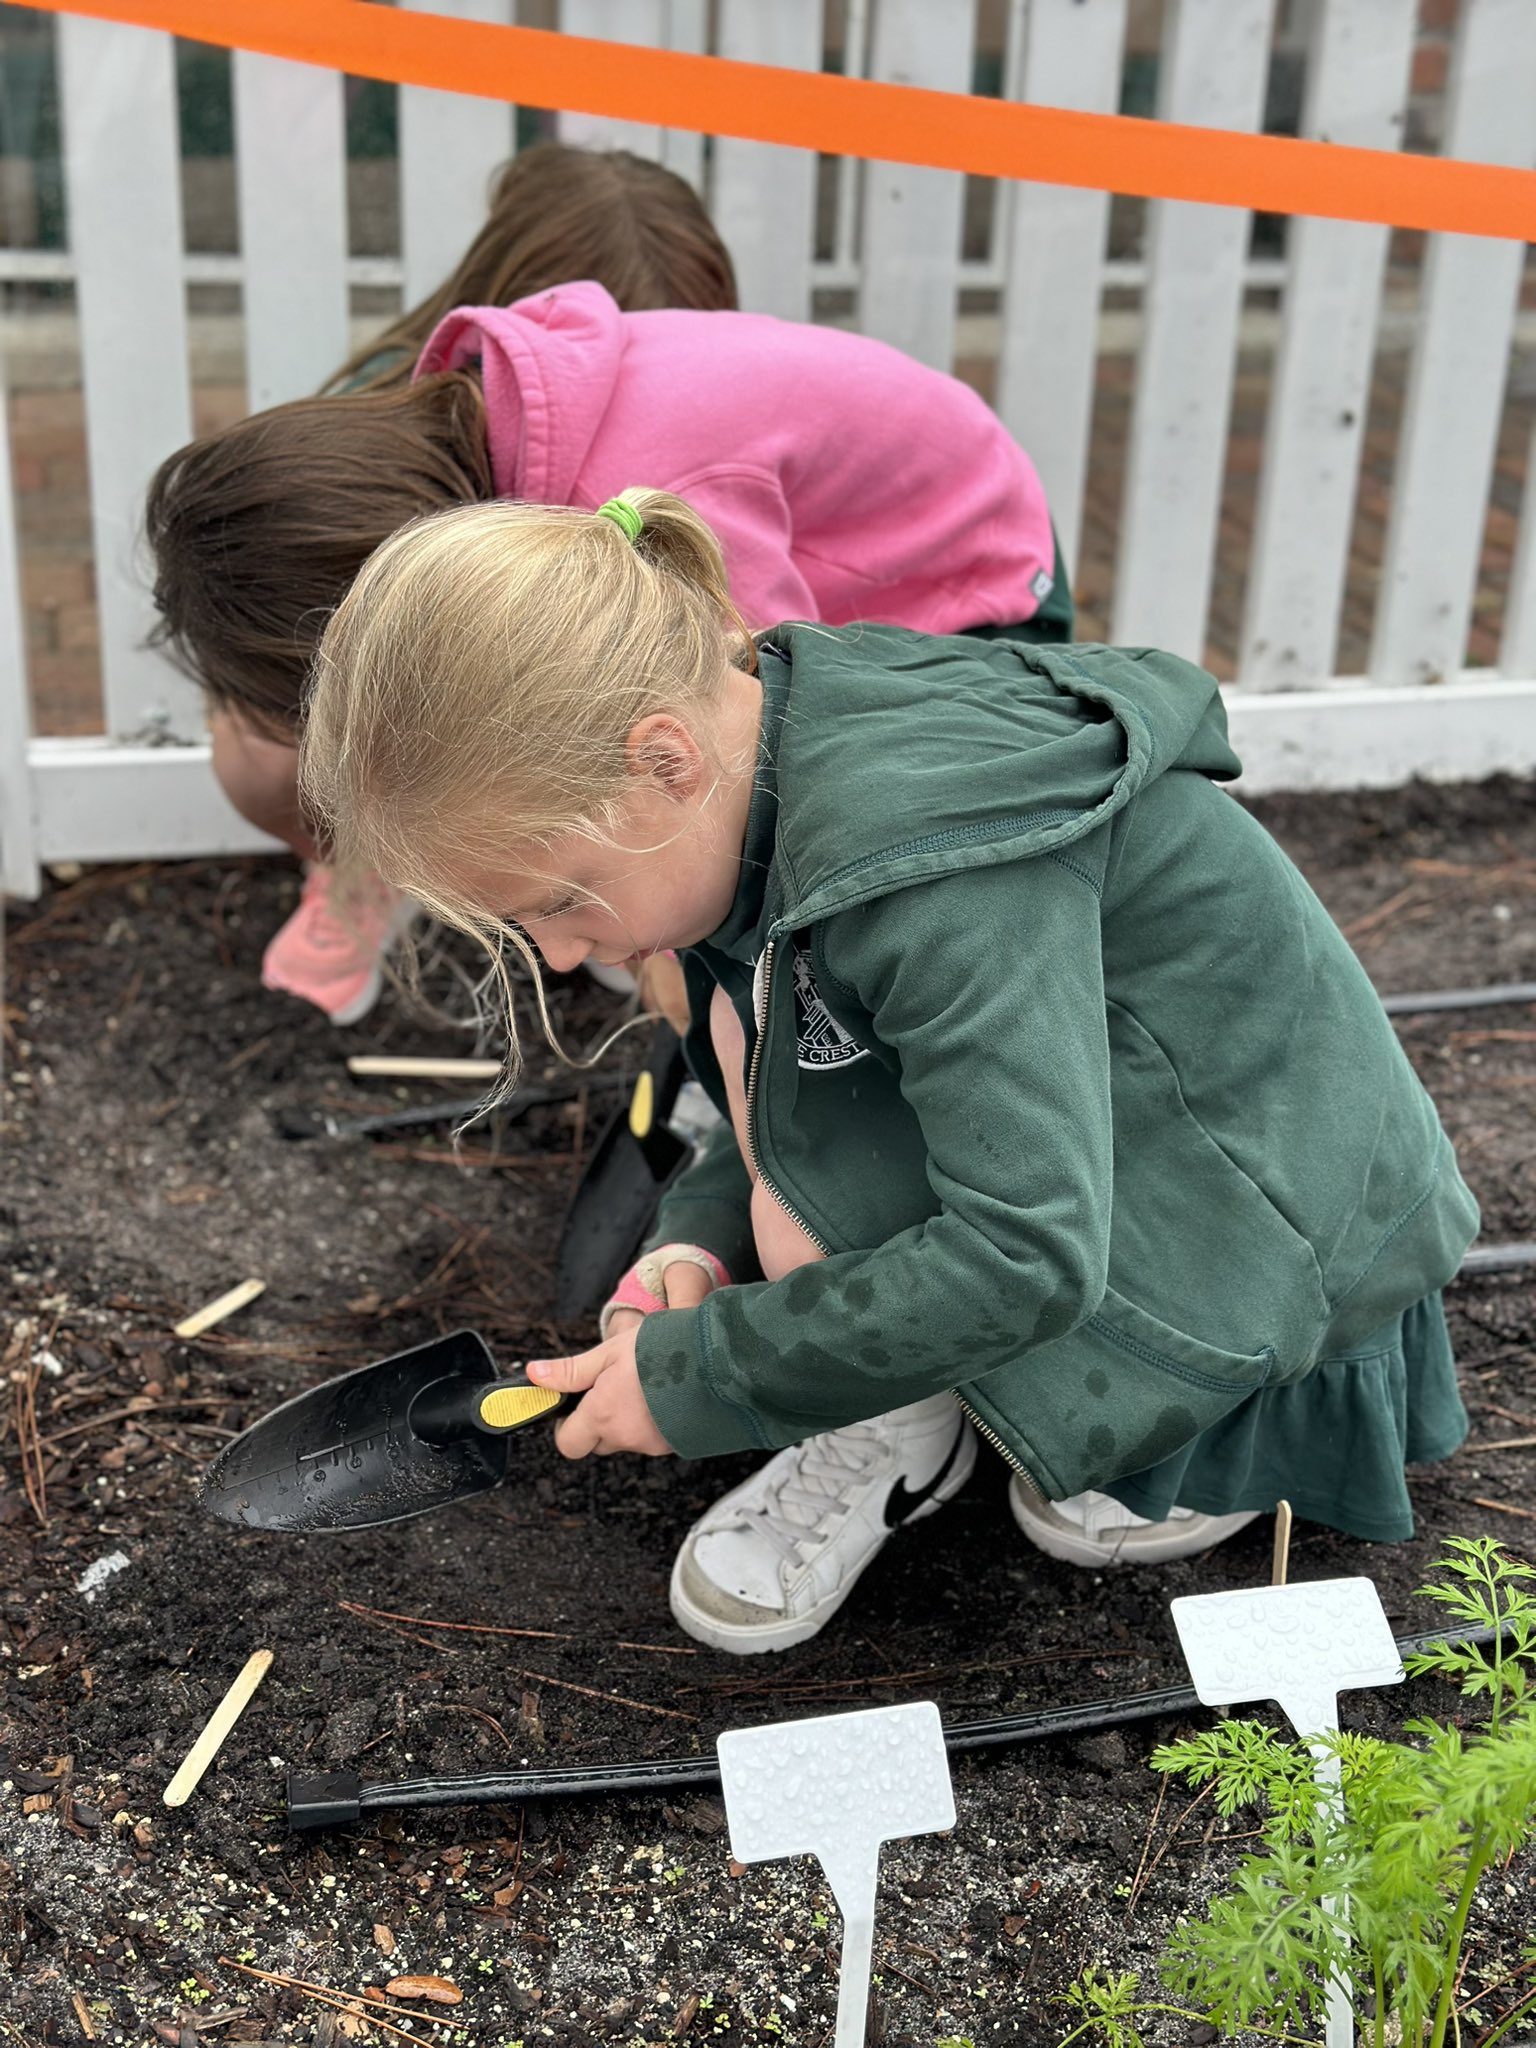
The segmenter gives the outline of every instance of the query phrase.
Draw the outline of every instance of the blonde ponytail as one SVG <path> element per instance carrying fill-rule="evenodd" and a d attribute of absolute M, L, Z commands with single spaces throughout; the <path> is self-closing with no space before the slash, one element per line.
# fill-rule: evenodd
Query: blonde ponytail
<path fill-rule="evenodd" d="M 684 500 L 660 490 L 628 489 L 621 495 L 640 515 L 643 530 L 634 545 L 641 558 L 677 578 L 704 598 L 719 616 L 740 622 L 730 596 L 723 554 L 713 530 Z M 743 628 L 742 637 L 755 666 L 755 651 Z"/>

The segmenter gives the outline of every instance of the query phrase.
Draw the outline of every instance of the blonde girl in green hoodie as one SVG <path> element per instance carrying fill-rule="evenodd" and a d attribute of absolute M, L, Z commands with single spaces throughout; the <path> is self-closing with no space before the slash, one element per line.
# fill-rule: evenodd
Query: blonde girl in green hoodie
<path fill-rule="evenodd" d="M 1087 1565 L 1197 1555 L 1287 1496 L 1298 1511 L 1360 1537 L 1393 1541 L 1413 1528 L 1404 1465 L 1447 1455 L 1466 1431 L 1439 1298 L 1478 1222 L 1450 1148 L 1361 968 L 1297 870 L 1218 783 L 1238 773 L 1213 680 L 1159 653 L 788 624 L 751 641 L 732 612 L 714 536 L 678 498 L 632 489 L 594 514 L 509 503 L 420 521 L 379 548 L 336 613 L 321 647 L 305 740 L 304 783 L 340 848 L 485 942 L 505 980 L 507 948 L 557 969 L 677 948 L 689 980 L 692 1064 L 727 1121 L 665 1203 L 656 1244 L 611 1302 L 600 1344 L 529 1374 L 582 1397 L 558 1432 L 564 1454 L 776 1452 L 690 1531 L 672 1574 L 672 1611 L 686 1631 L 732 1652 L 784 1648 L 821 1628 L 896 1527 L 935 1512 L 968 1478 L 981 1435 L 1011 1466 L 1010 1502 L 1024 1534 L 1053 1555 Z"/>

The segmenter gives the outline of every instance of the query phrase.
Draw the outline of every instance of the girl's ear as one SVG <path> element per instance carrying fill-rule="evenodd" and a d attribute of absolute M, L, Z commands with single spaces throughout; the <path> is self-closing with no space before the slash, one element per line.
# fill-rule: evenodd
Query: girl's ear
<path fill-rule="evenodd" d="M 692 797 L 704 783 L 707 765 L 695 739 L 684 724 L 669 713 L 656 713 L 643 718 L 632 728 L 626 743 L 626 768 L 629 775 L 651 781 L 664 795 L 677 799 Z"/>

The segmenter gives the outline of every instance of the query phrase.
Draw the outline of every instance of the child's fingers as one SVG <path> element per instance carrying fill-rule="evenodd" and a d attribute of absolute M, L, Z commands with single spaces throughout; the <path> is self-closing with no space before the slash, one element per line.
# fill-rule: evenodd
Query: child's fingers
<path fill-rule="evenodd" d="M 612 1358 L 606 1342 L 586 1352 L 561 1359 L 529 1361 L 526 1367 L 527 1376 L 533 1384 L 563 1393 L 581 1393 L 594 1385 Z"/>
<path fill-rule="evenodd" d="M 554 1434 L 555 1445 L 560 1456 L 568 1460 L 579 1460 L 597 1451 L 601 1444 L 601 1433 L 592 1417 L 587 1416 L 587 1402 L 580 1402 L 557 1423 Z"/>
<path fill-rule="evenodd" d="M 636 1327 L 643 1319 L 643 1314 L 638 1308 L 616 1307 L 609 1312 L 606 1328 L 608 1336 L 616 1336 Z"/>
<path fill-rule="evenodd" d="M 663 1273 L 663 1285 L 668 1309 L 697 1306 L 715 1289 L 712 1276 L 691 1260 L 679 1260 L 668 1264 Z"/>

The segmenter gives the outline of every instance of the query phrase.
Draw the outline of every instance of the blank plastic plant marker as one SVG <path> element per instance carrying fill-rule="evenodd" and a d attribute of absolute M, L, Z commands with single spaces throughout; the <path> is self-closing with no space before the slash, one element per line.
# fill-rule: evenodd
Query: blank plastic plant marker
<path fill-rule="evenodd" d="M 1307 1583 L 1281 1584 L 1175 1599 L 1170 1609 L 1198 1698 L 1209 1707 L 1275 1700 L 1313 1754 L 1316 1778 L 1342 1812 L 1339 1759 L 1318 1740 L 1336 1729 L 1339 1692 L 1401 1683 L 1406 1675 L 1374 1582 L 1364 1576 Z M 1354 2020 L 1347 1988 L 1334 1982 L 1328 1991 L 1327 2048 L 1355 2048 Z"/>
<path fill-rule="evenodd" d="M 733 1855 L 742 1864 L 810 1853 L 819 1859 L 844 1920 L 835 2048 L 862 2048 L 865 2041 L 879 1857 L 884 1841 L 952 1828 L 956 1813 L 939 1709 L 927 1701 L 725 1732 L 716 1743 Z"/>
<path fill-rule="evenodd" d="M 182 1338 L 196 1337 L 256 1299 L 265 1291 L 266 1283 L 259 1279 L 248 1279 L 175 1325 L 173 1334 Z"/>
<path fill-rule="evenodd" d="M 502 1061 L 481 1058 L 372 1055 L 355 1055 L 347 1059 L 348 1071 L 355 1076 L 454 1080 L 463 1081 L 491 1081 L 500 1077 L 505 1070 Z"/>
<path fill-rule="evenodd" d="M 185 1803 L 209 1767 L 222 1744 L 271 1666 L 274 1652 L 261 1649 L 251 1655 L 217 1707 L 163 1794 L 163 1804 L 168 1807 L 179 1807 Z"/>

